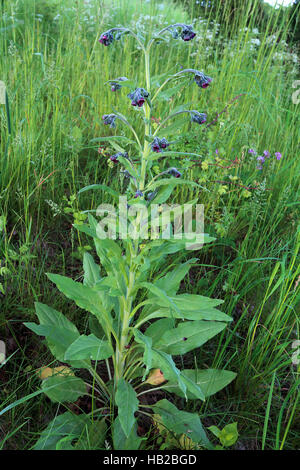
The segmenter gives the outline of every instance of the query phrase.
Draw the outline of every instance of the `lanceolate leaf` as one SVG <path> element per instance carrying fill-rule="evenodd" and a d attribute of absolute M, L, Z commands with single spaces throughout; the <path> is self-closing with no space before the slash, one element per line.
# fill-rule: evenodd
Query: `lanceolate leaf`
<path fill-rule="evenodd" d="M 187 263 L 180 264 L 174 269 L 170 272 L 169 272 L 164 276 L 154 282 L 154 285 L 165 291 L 167 295 L 174 296 L 179 288 L 181 282 L 184 278 L 192 266 L 198 259 L 194 258 L 186 262 Z"/>
<path fill-rule="evenodd" d="M 97 282 L 101 279 L 100 272 L 100 266 L 96 264 L 93 258 L 89 253 L 85 252 L 83 258 L 84 280 L 84 285 L 86 285 L 90 287 L 94 287 Z"/>
<path fill-rule="evenodd" d="M 186 395 L 186 385 L 182 380 L 180 374 L 180 370 L 176 366 L 171 356 L 162 351 L 160 351 L 153 349 L 152 354 L 152 366 L 155 368 L 159 368 L 162 372 L 166 380 L 169 380 L 178 384 L 184 395 Z"/>
<path fill-rule="evenodd" d="M 70 412 L 66 412 L 59 415 L 52 420 L 49 424 L 42 432 L 40 437 L 36 443 L 33 449 L 36 450 L 56 450 L 56 445 L 63 437 L 68 436 L 73 436 L 74 439 L 78 438 L 89 421 L 88 417 L 85 415 L 80 415 L 78 416 Z"/>
<path fill-rule="evenodd" d="M 213 395 L 224 388 L 231 382 L 235 379 L 236 373 L 226 370 L 222 370 L 210 369 L 202 370 L 186 369 L 181 371 L 181 375 L 190 379 L 195 383 L 200 386 L 206 398 Z M 174 383 L 168 382 L 164 387 L 164 389 L 181 397 L 185 397 L 178 385 Z M 187 395 L 188 399 L 196 399 L 196 396 L 188 390 Z"/>
<path fill-rule="evenodd" d="M 207 321 L 190 321 L 181 323 L 177 328 L 171 329 L 163 333 L 160 340 L 155 345 L 156 349 L 162 350 L 169 354 L 176 355 L 184 354 L 202 345 L 220 332 L 226 327 L 226 323 Z"/>
<path fill-rule="evenodd" d="M 143 439 L 137 436 L 137 425 L 136 420 L 130 432 L 129 436 L 126 436 L 121 425 L 119 415 L 115 420 L 113 424 L 113 442 L 115 450 L 138 450 Z"/>
<path fill-rule="evenodd" d="M 198 443 L 208 449 L 213 449 L 213 445 L 209 442 L 199 417 L 196 413 L 190 413 L 178 410 L 175 405 L 164 399 L 155 404 L 153 408 L 156 414 L 160 416 L 163 424 L 168 430 L 173 432 L 178 435 L 185 434 L 194 442 Z"/>
<path fill-rule="evenodd" d="M 65 376 L 56 375 L 44 380 L 42 384 L 42 388 L 47 396 L 54 402 L 72 402 L 77 400 L 79 396 L 85 395 L 86 391 L 86 386 L 83 380 L 77 377 Z M 47 388 L 52 387 L 51 390 Z"/>
<path fill-rule="evenodd" d="M 152 338 L 144 335 L 137 329 L 134 329 L 134 331 L 135 341 L 138 343 L 143 344 L 144 348 L 144 355 L 143 357 L 146 368 L 142 380 L 144 381 L 147 374 L 152 366 Z"/>
<path fill-rule="evenodd" d="M 107 341 L 103 341 L 99 339 L 93 334 L 88 336 L 82 335 L 78 338 L 70 345 L 65 354 L 65 359 L 66 361 L 90 359 L 97 361 L 109 358 L 113 354 L 113 350 L 111 345 Z"/>
<path fill-rule="evenodd" d="M 80 194 L 86 191 L 91 190 L 100 190 L 100 189 L 106 192 L 117 199 L 119 198 L 119 193 L 118 193 L 107 186 L 102 184 L 92 184 L 94 185 L 90 185 L 83 188 L 77 193 Z"/>
<path fill-rule="evenodd" d="M 138 409 L 138 400 L 135 392 L 131 385 L 123 379 L 120 379 L 117 386 L 117 390 L 115 400 L 118 407 L 118 416 L 123 430 L 126 437 L 130 436 L 135 420 L 134 414 Z"/>

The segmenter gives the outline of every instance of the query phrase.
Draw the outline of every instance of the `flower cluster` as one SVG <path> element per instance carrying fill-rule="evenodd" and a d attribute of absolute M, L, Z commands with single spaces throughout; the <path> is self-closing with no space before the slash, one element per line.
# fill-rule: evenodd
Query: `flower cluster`
<path fill-rule="evenodd" d="M 163 152 L 163 150 L 167 148 L 170 144 L 168 142 L 165 138 L 161 139 L 155 137 L 151 145 L 151 147 L 152 151 L 158 153 Z"/>
<path fill-rule="evenodd" d="M 166 172 L 172 176 L 177 177 L 175 178 L 179 178 L 183 175 L 175 168 L 173 167 L 171 168 Z"/>
<path fill-rule="evenodd" d="M 113 42 L 114 38 L 112 30 L 109 30 L 101 34 L 99 41 L 99 42 L 105 46 L 108 46 Z"/>
<path fill-rule="evenodd" d="M 193 30 L 192 26 L 188 25 L 186 25 L 182 28 L 181 37 L 184 41 L 189 41 L 193 39 L 196 35 L 196 34 Z"/>
<path fill-rule="evenodd" d="M 117 118 L 117 115 L 113 114 L 106 114 L 102 116 L 102 120 L 103 120 L 105 125 L 110 125 L 110 128 L 115 128 L 116 126 L 115 122 Z"/>
<path fill-rule="evenodd" d="M 202 124 L 204 124 L 207 120 L 207 115 L 205 113 L 193 112 L 191 116 L 191 121 L 201 125 Z"/>
<path fill-rule="evenodd" d="M 211 78 L 203 73 L 201 72 L 197 72 L 194 79 L 196 83 L 199 87 L 204 89 L 208 87 L 212 81 L 212 78 Z"/>
<path fill-rule="evenodd" d="M 123 153 L 119 152 L 115 154 L 111 156 L 110 155 L 110 160 L 115 163 L 119 162 L 118 161 L 118 158 L 121 157 L 122 157 L 127 159 L 128 157 L 128 153 L 127 152 Z"/>
<path fill-rule="evenodd" d="M 268 150 L 264 150 L 263 155 L 261 155 L 257 156 L 257 163 L 258 161 L 257 168 L 258 170 L 262 170 L 263 168 L 264 163 L 266 162 L 266 157 L 268 160 L 271 156 L 271 154 Z M 282 157 L 282 154 L 279 152 L 275 152 L 275 156 L 278 161 L 280 161 Z M 257 154 L 256 150 L 255 150 L 251 148 L 248 152 L 250 154 L 256 156 Z"/>
<path fill-rule="evenodd" d="M 134 92 L 130 93 L 126 96 L 132 100 L 130 105 L 135 106 L 142 107 L 145 102 L 145 97 L 146 99 L 149 95 L 149 93 L 143 88 L 137 88 Z"/>

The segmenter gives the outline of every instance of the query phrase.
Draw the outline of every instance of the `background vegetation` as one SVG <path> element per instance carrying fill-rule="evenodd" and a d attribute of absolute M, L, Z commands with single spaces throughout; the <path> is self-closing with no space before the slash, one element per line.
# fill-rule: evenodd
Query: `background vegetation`
<path fill-rule="evenodd" d="M 237 420 L 240 437 L 235 449 L 299 449 L 299 371 L 292 361 L 294 341 L 299 339 L 299 139 L 299 105 L 292 102 L 293 84 L 299 77 L 299 59 L 296 46 L 288 41 L 297 24 L 297 9 L 291 18 L 289 9 L 261 9 L 261 2 L 244 0 L 242 9 L 224 9 L 222 1 L 214 2 L 214 12 L 185 9 L 181 3 L 133 0 L 127 1 L 79 1 L 14 0 L 1 3 L 0 32 L 0 77 L 7 85 L 9 109 L 0 104 L 0 304 L 0 337 L 6 341 L 8 361 L 0 367 L 0 409 L 35 391 L 39 385 L 37 369 L 54 361 L 43 347 L 21 324 L 34 318 L 33 302 L 38 300 L 66 313 L 83 332 L 88 329 L 84 313 L 61 296 L 45 276 L 46 272 L 66 274 L 77 280 L 82 277 L 81 258 L 84 250 L 90 250 L 89 241 L 71 227 L 85 218 L 83 211 L 93 209 L 106 198 L 102 192 L 77 196 L 80 187 L 99 182 L 126 190 L 126 183 L 117 167 L 108 163 L 114 148 L 91 140 L 116 131 L 102 127 L 101 116 L 114 108 L 130 117 L 132 123 L 139 122 L 125 93 L 112 93 L 105 81 L 122 75 L 139 79 L 143 65 L 139 51 L 135 51 L 131 37 L 109 49 L 98 46 L 100 32 L 119 24 L 130 25 L 146 35 L 163 25 L 178 22 L 193 22 L 198 41 L 184 45 L 173 40 L 152 50 L 151 72 L 159 83 L 159 75 L 167 70 L 179 71 L 181 66 L 203 70 L 215 79 L 209 90 L 203 95 L 195 85 L 164 94 L 156 120 L 161 118 L 166 107 L 175 108 L 178 103 L 188 102 L 201 111 L 208 111 L 209 125 L 203 130 L 193 130 L 186 124 L 173 137 L 175 151 L 194 151 L 203 157 L 194 161 L 185 157 L 176 165 L 184 174 L 209 190 L 196 193 L 189 189 L 178 189 L 174 202 L 182 203 L 196 196 L 205 206 L 206 232 L 218 239 L 198 253 L 199 263 L 184 286 L 189 292 L 225 299 L 223 311 L 235 318 L 230 328 L 197 355 L 180 358 L 186 366 L 198 364 L 233 370 L 238 374 L 236 381 L 204 404 L 182 402 L 181 406 L 200 413 L 205 425 L 222 427 Z M 25 401 L 0 417 L 0 447 L 7 449 L 30 449 L 41 431 L 55 414 L 65 410 L 65 406 L 54 406 L 45 397 Z M 261 170 L 257 170 L 257 156 L 248 152 L 250 148 L 271 153 Z M 80 401 L 69 406 L 73 413 L 90 405 Z M 159 448 L 149 429 L 147 448 Z M 274 152 L 281 152 L 282 158 L 277 160 Z"/>

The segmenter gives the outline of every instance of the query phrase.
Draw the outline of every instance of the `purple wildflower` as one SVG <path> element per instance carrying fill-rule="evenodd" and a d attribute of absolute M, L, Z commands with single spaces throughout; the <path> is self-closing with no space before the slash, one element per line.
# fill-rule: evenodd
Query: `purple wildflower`
<path fill-rule="evenodd" d="M 138 88 L 133 92 L 128 94 L 127 96 L 132 100 L 131 102 L 132 106 L 135 106 L 142 107 L 145 102 L 145 97 L 146 99 L 149 95 L 149 93 L 143 88 Z"/>
<path fill-rule="evenodd" d="M 110 128 L 114 128 L 116 127 L 115 120 L 117 119 L 117 115 L 113 114 L 108 114 L 110 115 L 104 115 L 102 116 L 102 120 L 103 120 L 105 125 L 110 125 Z"/>
<path fill-rule="evenodd" d="M 110 30 L 101 34 L 99 41 L 99 42 L 105 46 L 108 46 L 112 43 L 114 39 L 113 34 L 111 30 Z"/>
<path fill-rule="evenodd" d="M 269 158 L 270 156 L 270 152 L 267 150 L 266 149 L 263 153 L 266 158 Z"/>
<path fill-rule="evenodd" d="M 207 120 L 207 115 L 204 113 L 194 112 L 191 117 L 191 121 L 200 124 L 204 124 Z"/>
<path fill-rule="evenodd" d="M 165 138 L 161 139 L 155 137 L 151 145 L 151 148 L 153 152 L 160 153 L 170 145 L 166 139 Z"/>
<path fill-rule="evenodd" d="M 128 158 L 128 154 L 127 152 L 123 153 L 119 152 L 115 154 L 110 157 L 110 160 L 115 163 L 119 163 L 118 162 L 119 157 Z"/>
<path fill-rule="evenodd" d="M 192 40 L 196 35 L 196 34 L 193 30 L 193 29 L 191 25 L 184 25 L 183 29 L 182 27 L 181 38 L 186 42 Z"/>
<path fill-rule="evenodd" d="M 265 163 L 265 157 L 263 156 L 258 156 L 257 159 L 257 161 L 261 163 L 261 164 Z"/>
<path fill-rule="evenodd" d="M 182 175 L 177 169 L 173 167 L 174 168 L 170 168 L 167 173 L 177 178 L 180 178 Z"/>
<path fill-rule="evenodd" d="M 279 162 L 281 160 L 282 156 L 283 155 L 279 152 L 276 152 L 275 155 L 276 158 Z"/>
<path fill-rule="evenodd" d="M 248 153 L 254 155 L 258 154 L 257 153 L 254 149 L 249 149 Z"/>
<path fill-rule="evenodd" d="M 195 75 L 194 79 L 196 83 L 199 87 L 204 89 L 208 87 L 212 81 L 212 78 L 207 76 L 203 73 L 202 72 L 198 72 Z"/>
<path fill-rule="evenodd" d="M 135 194 L 134 198 L 142 197 L 143 195 L 143 194 L 139 189 Z"/>

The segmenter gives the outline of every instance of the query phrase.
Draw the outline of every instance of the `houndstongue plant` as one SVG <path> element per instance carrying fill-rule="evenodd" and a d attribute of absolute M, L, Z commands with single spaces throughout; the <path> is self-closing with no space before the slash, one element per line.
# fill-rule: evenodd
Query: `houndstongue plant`
<path fill-rule="evenodd" d="M 155 43 L 164 40 L 164 33 L 171 33 L 174 38 L 190 41 L 196 36 L 191 26 L 177 23 L 165 28 L 147 42 L 127 28 L 113 28 L 101 34 L 100 41 L 104 46 L 110 46 L 126 34 L 133 35 L 145 57 L 145 83 L 138 84 L 124 76 L 107 82 L 114 93 L 126 88 L 131 105 L 139 112 L 145 128 L 142 138 L 125 117 L 117 111 L 103 115 L 103 123 L 113 128 L 119 123 L 128 127 L 135 140 L 115 136 L 95 140 L 108 140 L 117 152 L 110 157 L 113 164 L 119 165 L 128 179 L 127 194 L 131 193 L 130 201 L 124 203 L 131 229 L 131 237 L 124 236 L 122 219 L 118 220 L 119 243 L 112 224 L 117 221 L 112 207 L 107 205 L 100 215 L 106 211 L 109 215 L 106 219 L 108 231 L 90 214 L 88 224 L 75 225 L 77 229 L 93 238 L 100 265 L 96 263 L 89 253 L 84 254 L 83 264 L 84 276 L 82 283 L 57 274 L 48 274 L 49 279 L 70 299 L 90 314 L 88 334 L 80 334 L 76 326 L 61 313 L 43 304 L 36 303 L 36 311 L 40 324 L 26 323 L 28 328 L 45 338 L 54 357 L 66 366 L 49 370 L 43 377 L 42 389 L 53 402 L 73 402 L 86 393 L 92 400 L 91 416 L 84 414 L 77 416 L 68 411 L 56 417 L 43 432 L 35 448 L 80 448 L 87 439 L 86 433 L 100 438 L 92 445 L 103 448 L 108 423 L 112 433 L 112 441 L 115 449 L 139 449 L 143 440 L 137 433 L 137 422 L 144 415 L 151 416 L 150 407 L 155 415 L 155 420 L 179 437 L 184 435 L 202 447 L 213 448 L 205 433 L 198 415 L 178 410 L 175 405 L 164 398 L 151 406 L 146 395 L 158 389 L 191 400 L 204 400 L 224 387 L 234 379 L 235 373 L 226 370 L 204 369 L 178 369 L 178 362 L 172 356 L 183 355 L 199 347 L 225 329 L 231 318 L 217 309 L 222 301 L 202 296 L 178 293 L 181 282 L 197 259 L 191 259 L 175 266 L 166 262 L 166 255 L 180 253 L 193 241 L 188 236 L 165 238 L 165 231 L 148 239 L 148 228 L 140 234 L 144 219 L 136 209 L 141 207 L 148 214 L 154 214 L 154 222 L 159 218 L 160 205 L 166 202 L 177 184 L 186 184 L 197 187 L 197 183 L 182 179 L 182 172 L 174 167 L 166 168 L 154 176 L 152 165 L 154 161 L 170 156 L 177 158 L 184 154 L 171 151 L 172 143 L 161 135 L 168 121 L 184 113 L 192 122 L 199 125 L 206 123 L 206 114 L 183 106 L 165 117 L 154 129 L 152 117 L 155 103 L 162 91 L 171 80 L 179 81 L 191 73 L 200 89 L 206 89 L 213 80 L 202 72 L 192 69 L 184 69 L 173 75 L 166 75 L 155 91 L 150 73 L 150 52 Z M 83 188 L 80 192 L 98 188 L 118 200 L 120 195 L 109 187 L 99 184 Z M 81 368 L 91 374 L 92 382 L 87 382 L 88 373 L 77 374 Z M 130 144 L 128 152 L 120 146 L 122 140 Z M 214 240 L 204 233 L 204 243 Z M 166 227 L 172 235 L 172 221 Z"/>

